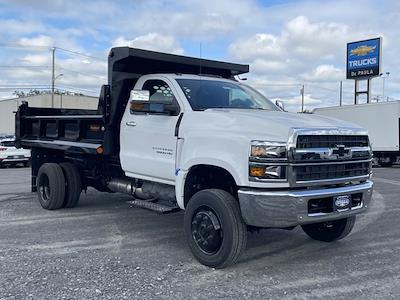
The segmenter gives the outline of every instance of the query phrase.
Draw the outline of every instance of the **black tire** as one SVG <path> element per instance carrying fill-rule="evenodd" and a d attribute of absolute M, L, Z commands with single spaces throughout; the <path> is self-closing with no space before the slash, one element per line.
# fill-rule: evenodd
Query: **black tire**
<path fill-rule="evenodd" d="M 58 164 L 54 163 L 44 163 L 40 168 L 37 177 L 37 190 L 39 201 L 41 205 L 44 209 L 53 210 L 61 208 L 64 201 L 65 193 L 65 179 L 61 168 Z"/>
<path fill-rule="evenodd" d="M 303 231 L 310 237 L 315 240 L 321 241 L 328 242 L 339 240 L 347 236 L 352 230 L 355 224 L 356 216 L 352 216 L 347 218 L 326 222 L 304 225 L 302 227 Z"/>
<path fill-rule="evenodd" d="M 247 235 L 247 227 L 241 216 L 238 202 L 233 196 L 225 191 L 216 189 L 210 189 L 197 192 L 190 200 L 185 210 L 184 223 L 185 233 L 190 249 L 197 260 L 204 265 L 215 268 L 223 268 L 233 264 L 237 261 L 246 247 Z"/>
<path fill-rule="evenodd" d="M 81 177 L 79 171 L 73 164 L 65 162 L 67 163 L 60 163 L 65 179 L 66 183 L 65 198 L 62 207 L 69 208 L 73 208 L 78 204 L 80 196 L 82 190 Z"/>

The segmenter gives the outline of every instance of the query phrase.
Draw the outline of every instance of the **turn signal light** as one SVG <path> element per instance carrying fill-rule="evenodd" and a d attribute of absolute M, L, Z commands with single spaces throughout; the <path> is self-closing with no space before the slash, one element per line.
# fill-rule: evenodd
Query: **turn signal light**
<path fill-rule="evenodd" d="M 250 166 L 250 171 L 249 169 L 250 176 L 255 177 L 263 177 L 265 174 L 265 169 L 264 167 L 254 166 Z"/>
<path fill-rule="evenodd" d="M 101 147 L 96 148 L 96 153 L 99 154 L 103 154 L 104 152 L 104 151 L 103 147 L 99 146 Z"/>
<path fill-rule="evenodd" d="M 249 168 L 249 176 L 258 179 L 277 179 L 281 180 L 286 178 L 286 166 L 276 165 L 250 165 Z"/>

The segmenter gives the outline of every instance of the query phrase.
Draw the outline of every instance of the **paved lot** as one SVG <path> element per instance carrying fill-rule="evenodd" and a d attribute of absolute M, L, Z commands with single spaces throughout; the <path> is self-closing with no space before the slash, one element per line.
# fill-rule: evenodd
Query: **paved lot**
<path fill-rule="evenodd" d="M 249 235 L 248 248 L 238 265 L 222 270 L 215 270 L 202 266 L 194 260 L 185 242 L 182 229 L 183 213 L 161 216 L 149 211 L 130 207 L 127 196 L 104 194 L 93 191 L 83 194 L 80 204 L 76 209 L 49 211 L 41 209 L 35 195 L 29 192 L 29 169 L 0 169 L 0 299 L 59 299 L 63 298 L 96 299 L 187 299 L 191 298 L 208 299 L 222 298 L 233 299 L 279 299 L 283 298 L 310 299 L 314 298 L 335 299 L 400 299 L 400 168 L 384 169 L 374 169 L 375 185 L 374 201 L 369 212 L 359 217 L 354 232 L 347 238 L 339 242 L 328 244 L 310 240 L 299 228 L 292 231 L 276 230 L 266 230 Z"/>

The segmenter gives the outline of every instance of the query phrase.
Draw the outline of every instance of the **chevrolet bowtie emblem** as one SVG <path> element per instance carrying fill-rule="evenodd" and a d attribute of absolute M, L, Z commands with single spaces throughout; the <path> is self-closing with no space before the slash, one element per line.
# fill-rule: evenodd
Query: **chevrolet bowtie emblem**
<path fill-rule="evenodd" d="M 349 156 L 350 152 L 348 147 L 347 149 L 344 145 L 336 145 L 336 147 L 332 149 L 332 155 L 337 155 L 339 157 Z"/>

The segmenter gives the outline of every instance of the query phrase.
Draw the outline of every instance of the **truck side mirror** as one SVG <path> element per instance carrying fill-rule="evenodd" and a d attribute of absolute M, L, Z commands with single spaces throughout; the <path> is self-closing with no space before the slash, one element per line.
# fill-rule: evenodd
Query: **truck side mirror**
<path fill-rule="evenodd" d="M 283 111 L 285 111 L 285 107 L 283 102 L 280 100 L 276 100 L 275 105 L 276 103 L 276 107 L 277 106 Z"/>

